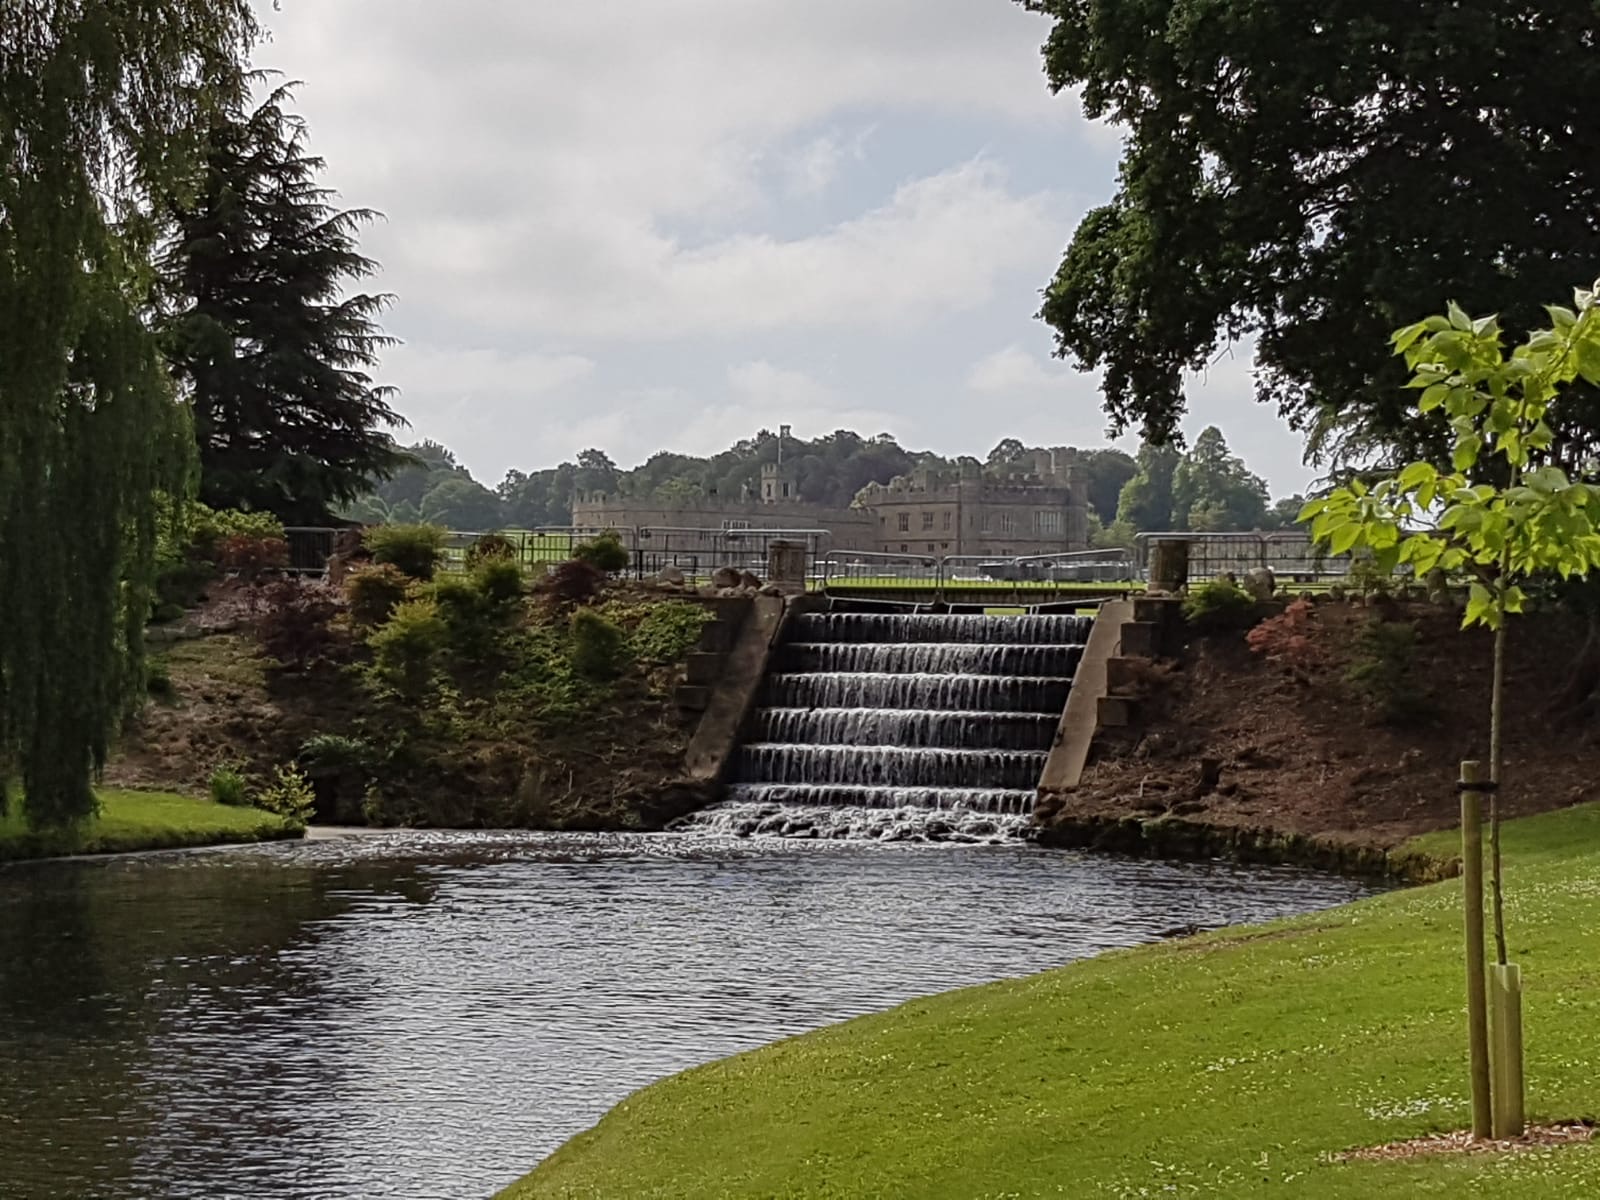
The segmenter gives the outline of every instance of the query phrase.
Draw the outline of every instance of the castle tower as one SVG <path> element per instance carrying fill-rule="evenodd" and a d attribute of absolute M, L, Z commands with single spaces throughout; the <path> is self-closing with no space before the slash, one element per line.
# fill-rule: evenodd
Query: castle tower
<path fill-rule="evenodd" d="M 760 468 L 761 502 L 767 504 L 788 503 L 797 499 L 797 491 L 791 474 L 779 465 L 774 463 L 764 463 Z"/>

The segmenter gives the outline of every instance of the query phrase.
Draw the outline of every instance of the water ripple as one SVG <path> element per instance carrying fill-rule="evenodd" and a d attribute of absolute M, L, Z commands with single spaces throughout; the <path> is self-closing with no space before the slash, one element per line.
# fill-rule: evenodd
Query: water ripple
<path fill-rule="evenodd" d="M 1143 941 L 1172 926 L 1252 920 L 1337 902 L 1360 893 L 1359 884 L 1287 871 L 1123 861 L 1009 846 L 919 846 L 675 836 L 410 833 L 105 863 L 41 865 L 0 871 L 0 1190 L 15 1200 L 78 1200 L 83 1197 L 462 1200 L 491 1194 L 639 1085 L 702 1061 L 937 990 L 1043 969 L 1105 948 Z"/>

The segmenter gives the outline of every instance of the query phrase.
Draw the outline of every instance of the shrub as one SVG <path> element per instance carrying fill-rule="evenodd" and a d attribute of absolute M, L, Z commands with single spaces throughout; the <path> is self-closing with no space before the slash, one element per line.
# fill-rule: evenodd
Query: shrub
<path fill-rule="evenodd" d="M 1356 638 L 1355 651 L 1345 677 L 1380 723 L 1402 726 L 1423 722 L 1433 716 L 1434 706 L 1418 679 L 1416 671 L 1416 628 L 1408 622 L 1377 621 L 1368 622 Z"/>
<path fill-rule="evenodd" d="M 500 533 L 487 533 L 478 538 L 468 549 L 466 555 L 466 563 L 469 569 L 489 561 L 516 559 L 516 548 L 512 542 Z"/>
<path fill-rule="evenodd" d="M 282 570 L 289 565 L 288 543 L 281 537 L 266 537 L 243 533 L 228 535 L 217 544 L 215 564 L 224 571 L 235 573 L 244 581 L 254 583 L 268 573 Z"/>
<path fill-rule="evenodd" d="M 629 565 L 630 557 L 617 532 L 608 530 L 604 533 L 576 547 L 573 553 L 573 560 L 585 563 L 599 571 L 608 574 L 622 571 Z"/>
<path fill-rule="evenodd" d="M 208 783 L 210 797 L 216 803 L 232 807 L 244 807 L 248 805 L 248 790 L 245 778 L 239 770 L 231 766 L 220 766 L 212 771 Z"/>
<path fill-rule="evenodd" d="M 481 596 L 493 606 L 508 606 L 515 603 L 523 595 L 523 575 L 521 567 L 515 560 L 507 558 L 489 558 L 479 562 L 473 570 L 472 583 Z"/>
<path fill-rule="evenodd" d="M 368 643 L 374 652 L 375 668 L 380 678 L 407 696 L 417 696 L 425 689 L 432 677 L 440 654 L 448 640 L 448 630 L 435 599 L 429 597 L 404 601 L 396 608 L 386 624 L 370 636 Z"/>
<path fill-rule="evenodd" d="M 151 658 L 146 660 L 145 671 L 146 694 L 162 699 L 169 700 L 176 696 L 176 689 L 170 673 L 170 667 L 165 659 Z"/>
<path fill-rule="evenodd" d="M 205 589 L 215 576 L 214 571 L 206 563 L 184 560 L 169 560 L 161 563 L 157 568 L 154 584 L 153 618 L 158 621 L 178 620 L 186 610 L 198 606 L 205 598 Z"/>
<path fill-rule="evenodd" d="M 1297 679 L 1309 683 L 1312 671 L 1324 661 L 1323 653 L 1311 636 L 1314 608 L 1308 600 L 1298 598 L 1280 614 L 1263 620 L 1246 634 L 1246 640 L 1251 649 L 1285 668 Z"/>
<path fill-rule="evenodd" d="M 263 598 L 263 611 L 256 621 L 256 632 L 263 651 L 285 668 L 302 670 L 326 654 L 334 639 L 331 623 L 339 608 L 333 592 L 324 586 L 285 579 L 269 587 Z"/>
<path fill-rule="evenodd" d="M 394 524 L 369 528 L 365 533 L 365 540 L 375 562 L 392 564 L 412 578 L 424 581 L 432 580 L 443 557 L 445 531 L 437 526 L 422 524 Z"/>
<path fill-rule="evenodd" d="M 365 769 L 371 766 L 377 754 L 370 743 L 363 738 L 337 734 L 317 734 L 306 739 L 301 745 L 296 761 L 309 771 L 359 769 Z"/>
<path fill-rule="evenodd" d="M 571 659 L 573 668 L 578 675 L 591 680 L 610 680 L 620 675 L 626 661 L 626 636 L 619 627 L 592 609 L 582 608 L 573 613 L 571 625 L 572 643 Z"/>
<path fill-rule="evenodd" d="M 362 568 L 352 573 L 347 579 L 344 586 L 352 622 L 361 627 L 376 627 L 387 621 L 397 606 L 405 599 L 412 584 L 412 579 L 392 563 L 381 563 Z"/>
<path fill-rule="evenodd" d="M 246 512 L 238 510 L 214 510 L 197 502 L 190 502 L 184 508 L 178 525 L 185 538 L 175 557 L 219 564 L 225 543 L 234 538 L 281 541 L 284 537 L 283 525 L 274 514 L 263 512 Z"/>
<path fill-rule="evenodd" d="M 544 590 L 560 601 L 573 604 L 585 602 L 593 596 L 604 582 L 604 573 L 589 563 L 575 559 L 556 565 L 544 581 Z"/>
<path fill-rule="evenodd" d="M 1391 574 L 1383 570 L 1369 557 L 1357 557 L 1352 562 L 1346 578 L 1347 585 L 1363 598 L 1383 599 L 1389 596 L 1396 581 Z"/>
<path fill-rule="evenodd" d="M 1191 591 L 1184 602 L 1183 609 L 1186 619 L 1193 628 L 1203 631 L 1237 630 L 1246 629 L 1254 623 L 1258 615 L 1257 601 L 1231 580 L 1220 578 Z"/>
<path fill-rule="evenodd" d="M 287 764 L 277 769 L 270 784 L 259 793 L 256 800 L 256 807 L 283 817 L 292 825 L 303 829 L 315 812 L 315 796 L 310 784 L 303 773 L 295 765 Z"/>
<path fill-rule="evenodd" d="M 633 653 L 640 661 L 656 664 L 677 663 L 698 641 L 704 626 L 714 615 L 699 605 L 673 601 L 650 604 L 631 632 L 629 639 Z"/>

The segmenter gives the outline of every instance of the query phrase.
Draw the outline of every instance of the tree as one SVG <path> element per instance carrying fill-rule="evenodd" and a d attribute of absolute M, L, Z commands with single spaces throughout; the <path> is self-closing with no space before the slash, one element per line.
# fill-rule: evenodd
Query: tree
<path fill-rule="evenodd" d="M 8 3 L 0 23 L 0 379 L 0 612 L 0 782 L 21 778 L 26 818 L 36 826 L 70 825 L 95 811 L 91 777 L 105 759 L 109 733 L 143 689 L 142 629 L 149 609 L 157 521 L 156 490 L 182 491 L 188 433 L 145 317 L 149 305 L 151 246 L 165 200 L 193 163 L 204 112 L 239 94 L 239 60 L 257 31 L 247 0 L 181 0 L 137 6 L 103 0 L 64 0 L 50 5 Z"/>
<path fill-rule="evenodd" d="M 1138 466 L 1133 457 L 1120 450 L 1110 448 L 1082 451 L 1079 460 L 1088 477 L 1087 490 L 1088 505 L 1105 526 L 1115 524 L 1122 489 L 1138 472 Z"/>
<path fill-rule="evenodd" d="M 237 104 L 220 113 L 210 127 L 203 180 L 193 198 L 174 207 L 175 238 L 163 265 L 178 306 L 168 324 L 169 356 L 191 395 L 201 466 L 200 497 L 213 507 L 271 511 L 288 524 L 326 524 L 333 510 L 354 501 L 408 462 L 386 430 L 404 423 L 389 405 L 395 390 L 372 383 L 380 349 L 392 343 L 376 323 L 390 296 L 346 292 L 347 285 L 371 275 L 378 265 L 357 251 L 357 233 L 376 214 L 364 209 L 337 211 L 331 204 L 334 193 L 315 182 L 325 163 L 305 150 L 306 124 L 284 107 L 292 95 L 287 85 L 274 90 L 252 113 Z"/>
<path fill-rule="evenodd" d="M 1140 447 L 1136 461 L 1137 472 L 1124 486 L 1119 497 L 1115 524 L 1129 526 L 1137 532 L 1173 529 L 1173 476 L 1181 457 L 1176 450 L 1147 443 Z"/>
<path fill-rule="evenodd" d="M 1302 519 L 1311 521 L 1313 536 L 1336 554 L 1367 550 L 1381 571 L 1407 564 L 1419 577 L 1435 570 L 1470 573 L 1472 579 L 1463 625 L 1483 625 L 1494 631 L 1489 747 L 1491 900 L 1497 964 L 1507 966 L 1498 790 L 1502 777 L 1502 738 L 1505 704 L 1506 617 L 1524 610 L 1529 583 L 1547 577 L 1586 578 L 1600 568 L 1600 487 L 1547 462 L 1565 406 L 1590 403 L 1579 385 L 1600 386 L 1600 310 L 1594 291 L 1578 291 L 1575 309 L 1550 308 L 1550 323 L 1506 354 L 1498 318 L 1471 319 L 1459 306 L 1396 332 L 1392 344 L 1411 372 L 1419 412 L 1445 417 L 1452 439 L 1450 470 L 1423 459 L 1368 487 L 1358 481 L 1306 506 Z M 1473 482 L 1473 472 L 1488 458 L 1501 483 Z"/>
<path fill-rule="evenodd" d="M 1015 438 L 1006 438 L 997 444 L 988 454 L 985 464 L 991 467 L 1001 467 L 1021 461 L 1027 455 L 1027 449 L 1021 441 Z"/>
<path fill-rule="evenodd" d="M 1257 336 L 1257 396 L 1317 435 L 1312 453 L 1362 452 L 1375 446 L 1416 457 L 1438 452 L 1449 432 L 1442 422 L 1400 402 L 1400 365 L 1377 350 L 1390 330 L 1458 300 L 1472 310 L 1500 305 L 1507 330 L 1526 330 L 1541 319 L 1539 302 L 1589 274 L 1600 255 L 1600 132 L 1589 111 L 1600 80 L 1600 8 L 1570 0 L 1423 0 L 1413 5 L 1346 0 L 1330 8 L 1224 0 L 1022 0 L 1026 7 L 1056 19 L 1044 51 L 1051 88 L 1080 90 L 1088 117 L 1113 119 L 1128 132 L 1117 194 L 1083 219 L 1045 296 L 1041 315 L 1057 332 L 1057 354 L 1104 373 L 1104 402 L 1114 433 L 1134 425 L 1157 444 L 1174 438 L 1183 409 L 1183 375 L 1207 363 L 1219 340 Z M 1600 433 L 1593 407 L 1563 415 L 1556 435 L 1583 444 L 1567 461 L 1581 461 Z"/>
<path fill-rule="evenodd" d="M 420 509 L 422 522 L 457 531 L 486 532 L 500 528 L 505 518 L 501 499 L 493 492 L 467 475 L 450 473 L 436 476 L 438 481 L 425 493 Z"/>
<path fill-rule="evenodd" d="M 1305 495 L 1297 493 L 1289 497 L 1279 499 L 1268 510 L 1261 523 L 1261 528 L 1269 530 L 1279 530 L 1292 528 L 1298 521 L 1299 515 L 1304 509 L 1307 502 Z"/>
<path fill-rule="evenodd" d="M 1205 429 L 1175 468 L 1172 479 L 1172 515 L 1177 528 L 1210 531 L 1244 530 L 1258 528 L 1266 511 L 1268 494 L 1264 481 L 1249 471 L 1241 459 L 1231 454 L 1220 430 L 1212 426 Z"/>

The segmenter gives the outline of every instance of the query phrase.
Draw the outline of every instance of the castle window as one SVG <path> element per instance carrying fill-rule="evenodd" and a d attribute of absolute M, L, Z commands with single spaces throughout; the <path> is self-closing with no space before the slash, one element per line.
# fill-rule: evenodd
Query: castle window
<path fill-rule="evenodd" d="M 900 544 L 899 549 L 900 553 L 906 553 L 908 550 L 908 544 Z"/>
<path fill-rule="evenodd" d="M 945 532 L 949 532 L 952 528 L 953 519 L 953 515 L 951 511 L 947 510 L 942 513 L 942 528 Z"/>
<path fill-rule="evenodd" d="M 929 511 L 925 511 L 921 514 L 922 522 L 922 528 L 925 532 L 934 528 L 935 513 Z"/>
<path fill-rule="evenodd" d="M 998 528 L 1000 533 L 1008 534 L 1014 531 L 1014 515 L 1008 511 L 1002 511 L 998 516 Z"/>
<path fill-rule="evenodd" d="M 927 550 L 930 554 L 935 552 L 935 543 L 927 543 Z"/>
<path fill-rule="evenodd" d="M 791 496 L 791 486 L 789 482 L 785 481 L 782 486 L 782 492 L 784 497 L 787 498 Z"/>
<path fill-rule="evenodd" d="M 1043 535 L 1059 535 L 1062 530 L 1062 513 L 1058 510 L 1037 511 L 1034 515 L 1034 523 L 1035 533 Z"/>
<path fill-rule="evenodd" d="M 910 524 L 910 518 L 909 513 L 902 512 L 898 514 L 898 530 L 902 532 L 909 532 Z"/>
<path fill-rule="evenodd" d="M 725 518 L 722 523 L 723 530 L 747 530 L 751 527 L 748 519 L 731 518 Z"/>

